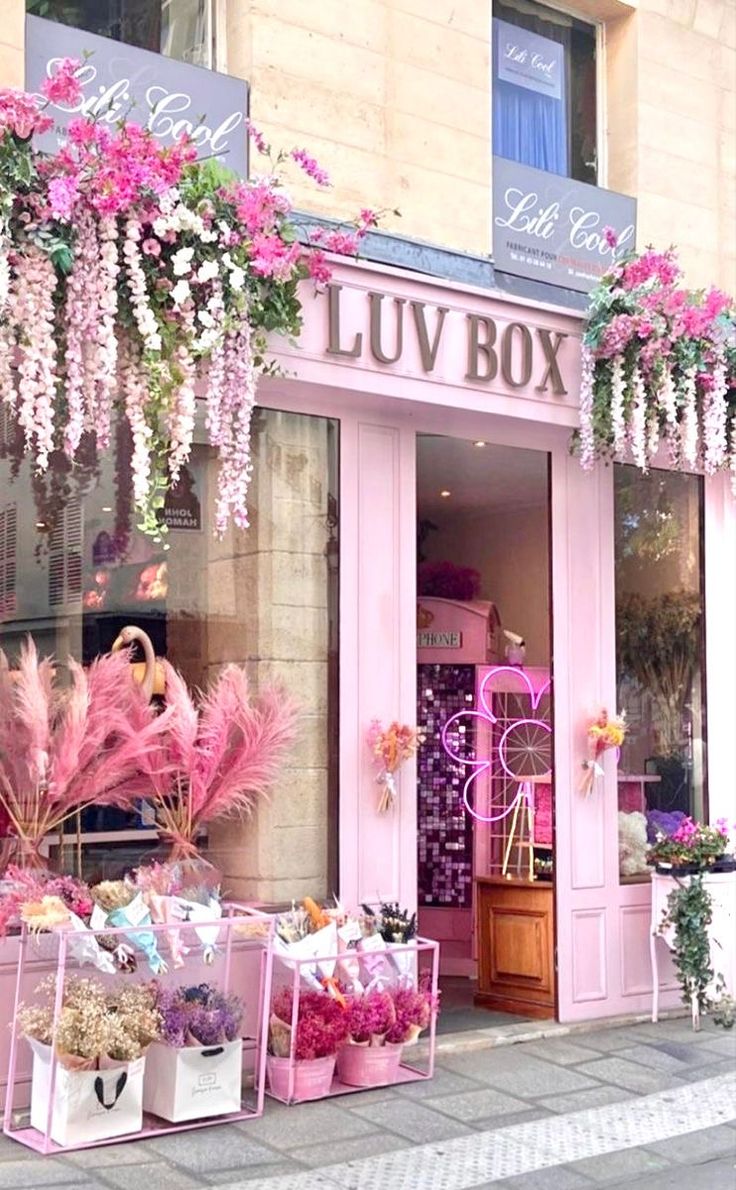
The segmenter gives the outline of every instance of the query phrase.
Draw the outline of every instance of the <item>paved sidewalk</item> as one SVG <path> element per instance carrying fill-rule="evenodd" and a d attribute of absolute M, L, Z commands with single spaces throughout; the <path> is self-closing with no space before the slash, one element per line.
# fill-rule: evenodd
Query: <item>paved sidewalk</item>
<path fill-rule="evenodd" d="M 354 1094 L 324 1102 L 287 1107 L 268 1099 L 263 1119 L 49 1158 L 40 1158 L 5 1137 L 0 1141 L 0 1187 L 77 1187 L 81 1190 L 181 1190 L 214 1185 L 232 1190 L 476 1190 L 491 1186 L 507 1190 L 583 1190 L 587 1187 L 624 1186 L 636 1190 L 736 1190 L 736 1033 L 726 1033 L 704 1020 L 702 1033 L 693 1034 L 686 1018 L 660 1022 L 580 1031 L 517 1044 L 475 1049 L 477 1039 L 467 1034 L 467 1049 L 441 1054 L 434 1080 Z"/>

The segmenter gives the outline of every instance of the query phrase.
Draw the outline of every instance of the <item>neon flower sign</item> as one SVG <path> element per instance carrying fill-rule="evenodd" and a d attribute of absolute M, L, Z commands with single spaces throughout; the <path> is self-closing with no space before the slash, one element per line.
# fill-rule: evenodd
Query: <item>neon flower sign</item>
<path fill-rule="evenodd" d="M 475 819 L 487 823 L 499 822 L 511 816 L 510 830 L 502 869 L 505 875 L 512 844 L 519 819 L 527 821 L 530 839 L 533 833 L 534 785 L 551 782 L 552 730 L 550 724 L 537 716 L 542 698 L 550 692 L 551 679 L 535 685 L 525 670 L 510 666 L 498 666 L 490 669 L 481 682 L 478 698 L 478 709 L 460 711 L 447 720 L 443 727 L 441 737 L 444 750 L 452 760 L 471 770 L 463 786 L 463 801 L 468 811 Z M 483 813 L 473 805 L 473 784 L 486 774 L 496 775 L 499 771 L 517 785 L 513 799 L 494 805 L 492 798 L 487 813 Z M 519 686 L 519 694 L 528 694 L 531 706 L 530 714 L 509 720 L 505 717 L 499 730 L 500 718 L 493 711 L 492 696 L 503 688 L 508 693 L 508 679 L 511 675 Z M 470 758 L 458 751 L 470 725 L 488 726 L 491 743 L 489 755 Z M 459 742 L 452 738 L 456 732 L 460 737 Z"/>

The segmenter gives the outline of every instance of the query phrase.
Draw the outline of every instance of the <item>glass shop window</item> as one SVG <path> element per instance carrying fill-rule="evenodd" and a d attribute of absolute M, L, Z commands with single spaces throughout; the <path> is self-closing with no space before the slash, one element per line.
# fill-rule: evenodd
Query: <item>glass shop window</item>
<path fill-rule="evenodd" d="M 26 12 L 83 30 L 197 65 L 211 67 L 213 32 L 212 0 L 26 0 Z"/>
<path fill-rule="evenodd" d="M 131 440 L 125 424 L 116 426 L 111 449 L 101 456 L 89 444 L 74 470 L 59 451 L 46 475 L 32 474 L 17 425 L 0 435 L 0 646 L 15 666 L 21 641 L 30 633 L 42 653 L 53 654 L 61 664 L 70 655 L 86 663 L 109 649 L 124 625 L 138 626 L 151 638 L 156 656 L 168 658 L 192 687 L 204 688 L 226 662 L 245 663 L 253 690 L 275 679 L 294 694 L 304 711 L 301 737 L 270 797 L 247 822 L 212 827 L 202 847 L 224 874 L 229 893 L 272 904 L 307 894 L 325 896 L 336 889 L 338 717 L 338 422 L 324 418 L 259 409 L 254 416 L 252 450 L 254 467 L 250 498 L 251 527 L 248 531 L 229 530 L 221 542 L 213 536 L 217 459 L 208 446 L 197 445 L 164 509 L 168 532 L 159 545 L 135 529 L 130 472 Z M 52 860 L 89 878 L 114 878 L 157 847 L 156 827 L 144 802 L 136 815 L 101 807 L 90 808 L 69 824 L 66 838 L 46 840 Z"/>
<path fill-rule="evenodd" d="M 526 165 L 595 185 L 597 180 L 596 28 L 570 16 L 527 0 L 493 0 L 493 153 Z"/>
<path fill-rule="evenodd" d="M 704 820 L 706 792 L 706 736 L 704 674 L 703 480 L 695 475 L 655 470 L 644 476 L 634 466 L 614 466 L 616 625 L 618 711 L 625 711 L 629 730 L 619 758 L 618 775 L 620 873 L 622 880 L 645 879 L 649 870 L 643 858 L 647 841 L 652 842 L 657 828 L 671 834 L 684 814 Z"/>

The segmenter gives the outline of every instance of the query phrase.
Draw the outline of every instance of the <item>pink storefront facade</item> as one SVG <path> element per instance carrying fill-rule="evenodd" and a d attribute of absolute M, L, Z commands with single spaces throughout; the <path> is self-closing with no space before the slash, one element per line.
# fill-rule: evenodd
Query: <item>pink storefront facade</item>
<path fill-rule="evenodd" d="M 581 320 L 570 312 L 363 263 L 339 263 L 328 291 L 304 297 L 304 328 L 298 346 L 278 350 L 283 375 L 264 382 L 260 396 L 262 406 L 337 419 L 340 430 L 339 797 L 339 894 L 347 905 L 384 899 L 417 906 L 417 784 L 412 761 L 400 769 L 397 806 L 387 815 L 376 813 L 375 770 L 364 738 L 371 719 L 417 721 L 417 610 L 416 587 L 417 439 L 423 435 L 536 452 L 547 458 L 549 484 L 550 665 L 552 682 L 554 847 L 553 925 L 554 1015 L 563 1022 L 648 1011 L 652 994 L 649 947 L 651 894 L 648 880 L 620 881 L 617 773 L 612 752 L 605 755 L 604 775 L 587 798 L 580 791 L 588 721 L 602 706 L 615 708 L 617 696 L 615 621 L 613 468 L 601 466 L 585 474 L 569 444 L 578 420 Z M 702 521 L 709 820 L 733 814 L 736 762 L 733 739 L 736 704 L 732 675 L 736 652 L 736 514 L 727 478 L 718 476 L 703 485 Z M 661 1007 L 676 1007 L 680 998 L 668 959 L 660 963 Z M 547 583 L 546 562 L 540 561 L 539 582 Z"/>

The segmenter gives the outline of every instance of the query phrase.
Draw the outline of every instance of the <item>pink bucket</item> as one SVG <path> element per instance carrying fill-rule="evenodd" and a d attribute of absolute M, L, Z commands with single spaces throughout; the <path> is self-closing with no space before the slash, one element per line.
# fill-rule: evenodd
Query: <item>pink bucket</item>
<path fill-rule="evenodd" d="M 267 1060 L 267 1072 L 270 1091 L 278 1098 L 288 1102 L 315 1100 L 329 1095 L 335 1070 L 335 1055 L 317 1059 L 291 1062 L 290 1058 L 281 1058 L 268 1055 Z M 293 1068 L 293 1088 L 290 1099 L 289 1095 L 289 1071 Z"/>
<path fill-rule="evenodd" d="M 339 1052 L 337 1062 L 339 1080 L 346 1085 L 365 1087 L 393 1084 L 397 1078 L 403 1049 L 402 1045 L 363 1046 L 347 1043 Z"/>

